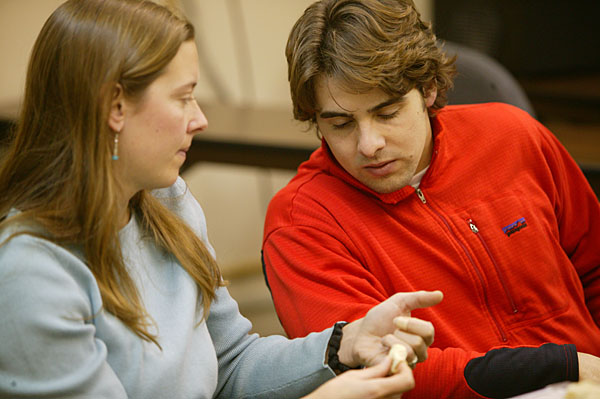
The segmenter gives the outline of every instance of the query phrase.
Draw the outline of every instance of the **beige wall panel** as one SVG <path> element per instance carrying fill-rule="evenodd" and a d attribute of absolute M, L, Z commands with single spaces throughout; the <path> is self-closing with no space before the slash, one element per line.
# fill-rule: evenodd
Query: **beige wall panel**
<path fill-rule="evenodd" d="M 215 101 L 222 98 L 234 104 L 254 103 L 265 106 L 290 107 L 287 83 L 287 71 L 284 50 L 288 34 L 293 24 L 312 0 L 181 0 L 190 18 L 196 26 L 200 51 L 203 58 L 201 79 L 196 93 L 201 101 Z M 24 87 L 26 68 L 31 48 L 43 24 L 52 11 L 61 4 L 63 0 L 0 0 L 0 52 L 2 59 L 0 66 L 0 108 L 19 101 Z M 432 0 L 417 0 L 416 4 L 426 19 L 430 17 Z M 243 33 L 242 39 L 238 41 L 236 35 L 241 29 Z"/>
<path fill-rule="evenodd" d="M 51 12 L 63 2 L 59 0 L 0 0 L 0 52 L 2 60 L 0 64 L 0 105 L 18 101 L 24 88 L 27 64 L 29 57 L 30 51 L 43 24 Z"/>

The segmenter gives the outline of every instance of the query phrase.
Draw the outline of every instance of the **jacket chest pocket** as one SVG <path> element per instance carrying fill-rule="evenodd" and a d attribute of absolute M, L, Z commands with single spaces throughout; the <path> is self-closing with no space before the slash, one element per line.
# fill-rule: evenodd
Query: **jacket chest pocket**
<path fill-rule="evenodd" d="M 513 194 L 474 204 L 452 215 L 452 219 L 473 258 L 472 266 L 480 277 L 483 289 L 493 311 L 501 315 L 506 324 L 514 325 L 544 318 L 562 311 L 566 308 L 568 301 L 565 292 L 577 291 L 577 275 L 561 246 L 552 206 L 542 200 L 537 202 L 530 201 L 530 197 Z M 522 198 L 529 198 L 525 202 Z"/>

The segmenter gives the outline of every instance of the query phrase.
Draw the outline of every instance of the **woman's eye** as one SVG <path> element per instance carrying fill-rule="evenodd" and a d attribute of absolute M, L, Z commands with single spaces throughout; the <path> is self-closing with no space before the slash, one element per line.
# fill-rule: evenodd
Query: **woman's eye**
<path fill-rule="evenodd" d="M 194 101 L 196 99 L 193 96 L 190 96 L 182 98 L 182 102 L 186 104 L 187 104 Z"/>

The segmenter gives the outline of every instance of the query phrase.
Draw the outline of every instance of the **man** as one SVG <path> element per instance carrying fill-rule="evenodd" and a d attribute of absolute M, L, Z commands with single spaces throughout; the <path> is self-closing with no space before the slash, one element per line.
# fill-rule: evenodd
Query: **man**
<path fill-rule="evenodd" d="M 291 30 L 286 52 L 295 118 L 315 125 L 323 143 L 299 169 L 296 177 L 272 199 L 266 219 L 263 247 L 265 272 L 281 322 L 291 338 L 319 330 L 337 320 L 355 320 L 371 307 L 398 291 L 441 290 L 446 299 L 435 308 L 414 311 L 413 315 L 434 323 L 437 335 L 426 362 L 415 368 L 416 388 L 405 397 L 506 397 L 536 389 L 557 381 L 600 378 L 600 208 L 597 198 L 574 161 L 550 132 L 522 110 L 503 104 L 444 106 L 454 71 L 453 63 L 437 46 L 430 25 L 423 23 L 411 0 L 322 0 L 309 7 Z M 417 344 L 406 336 L 408 346 Z"/>

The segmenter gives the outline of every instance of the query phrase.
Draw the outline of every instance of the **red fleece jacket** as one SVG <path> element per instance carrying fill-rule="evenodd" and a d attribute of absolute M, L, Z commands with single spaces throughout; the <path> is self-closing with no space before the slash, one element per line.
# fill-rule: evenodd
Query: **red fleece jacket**
<path fill-rule="evenodd" d="M 577 350 L 600 356 L 600 210 L 597 198 L 577 165 L 550 131 L 519 109 L 504 104 L 489 104 L 444 107 L 432 120 L 434 152 L 430 167 L 420 183 L 422 198 L 409 186 L 388 194 L 377 194 L 346 173 L 333 158 L 325 143 L 299 168 L 297 176 L 271 200 L 267 214 L 263 246 L 265 271 L 280 321 L 291 338 L 327 328 L 339 320 L 351 321 L 362 316 L 373 306 L 399 291 L 440 290 L 446 295 L 442 303 L 432 308 L 414 311 L 412 315 L 433 322 L 437 334 L 427 361 L 415 368 L 416 389 L 406 394 L 406 398 L 473 397 L 463 375 L 466 362 L 496 347 L 537 346 L 547 342 L 576 344 Z"/>

